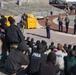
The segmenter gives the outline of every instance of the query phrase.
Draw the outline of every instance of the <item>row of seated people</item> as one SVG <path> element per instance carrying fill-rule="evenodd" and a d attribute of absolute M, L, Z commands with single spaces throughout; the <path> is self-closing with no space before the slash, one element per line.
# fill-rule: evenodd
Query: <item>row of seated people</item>
<path fill-rule="evenodd" d="M 49 49 L 48 46 L 44 52 L 44 48 L 42 42 L 45 40 L 42 40 L 41 43 L 38 39 L 35 44 L 34 40 L 33 39 L 33 44 L 32 48 L 30 45 L 31 41 L 30 39 L 28 44 L 27 38 L 26 41 L 21 42 L 17 49 L 12 49 L 7 58 L 5 64 L 4 69 L 5 67 L 6 72 L 10 75 L 12 75 L 13 72 L 14 74 L 17 73 L 17 75 L 23 75 L 21 74 L 26 75 L 24 74 L 33 75 L 52 75 L 50 74 L 55 75 L 75 75 L 76 73 L 75 71 L 76 67 L 75 69 L 76 65 L 76 46 L 75 44 L 67 54 L 67 52 L 64 48 L 60 43 L 58 43 L 56 48 L 54 45 L 55 48 L 49 51 L 50 46 L 49 44 Z M 21 67 L 23 65 L 28 65 L 26 69 L 25 69 Z M 29 47 L 30 47 L 32 51 L 30 51 Z M 46 46 L 47 46 L 47 42 L 45 41 L 46 42 Z M 25 55 L 24 59 L 23 56 L 23 55 Z"/>

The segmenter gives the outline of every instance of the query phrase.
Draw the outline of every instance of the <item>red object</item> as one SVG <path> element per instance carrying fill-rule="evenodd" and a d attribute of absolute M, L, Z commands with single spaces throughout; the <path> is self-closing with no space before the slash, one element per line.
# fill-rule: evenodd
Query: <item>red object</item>
<path fill-rule="evenodd" d="M 54 49 L 54 52 L 57 52 L 57 49 Z"/>

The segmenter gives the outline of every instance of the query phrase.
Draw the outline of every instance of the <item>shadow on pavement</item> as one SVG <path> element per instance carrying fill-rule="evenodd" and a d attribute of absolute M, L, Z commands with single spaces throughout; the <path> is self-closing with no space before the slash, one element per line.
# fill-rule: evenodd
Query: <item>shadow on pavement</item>
<path fill-rule="evenodd" d="M 27 33 L 27 34 L 40 37 L 44 38 L 48 38 L 45 36 L 44 36 L 32 33 Z"/>

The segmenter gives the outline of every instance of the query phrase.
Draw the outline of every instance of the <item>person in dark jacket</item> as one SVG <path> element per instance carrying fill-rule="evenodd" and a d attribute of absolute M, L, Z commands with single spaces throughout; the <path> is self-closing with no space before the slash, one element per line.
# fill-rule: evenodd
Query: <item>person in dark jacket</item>
<path fill-rule="evenodd" d="M 11 25 L 10 24 L 10 28 L 9 26 L 6 32 L 6 37 L 7 43 L 9 46 L 8 46 L 10 50 L 10 47 L 18 48 L 16 47 L 18 47 L 18 43 L 22 42 L 23 40 L 24 42 L 24 37 L 22 33 L 19 28 L 15 25 L 15 20 L 11 17 L 8 18 L 8 19 Z"/>
<path fill-rule="evenodd" d="M 29 46 L 30 39 L 29 35 L 26 39 L 27 46 L 28 44 Z"/>
<path fill-rule="evenodd" d="M 48 47 L 47 46 L 47 42 L 44 40 L 42 40 L 41 43 L 43 46 L 43 52 L 47 51 Z"/>
<path fill-rule="evenodd" d="M 46 57 L 48 57 L 46 55 L 42 53 L 42 44 L 38 44 L 40 45 L 37 45 L 37 51 L 32 53 L 30 57 L 30 63 L 28 69 L 29 67 L 28 72 L 29 70 L 29 75 L 38 75 L 38 74 L 40 63 L 46 61 Z"/>
<path fill-rule="evenodd" d="M 34 38 L 31 38 L 31 41 L 29 43 L 29 47 L 33 48 L 34 44 L 35 46 Z"/>
<path fill-rule="evenodd" d="M 0 20 L 1 26 L 0 25 L 1 30 L 0 33 L 1 35 L 0 36 L 2 40 L 3 44 L 2 45 L 2 56 L 1 61 L 4 62 L 5 62 L 5 61 L 7 57 L 7 48 L 5 36 L 6 36 L 6 32 L 7 28 L 8 28 L 6 24 L 7 24 L 7 19 L 4 17 L 3 16 Z"/>
<path fill-rule="evenodd" d="M 55 48 L 54 43 L 55 42 L 51 42 L 50 46 L 49 44 L 49 50 L 50 48 L 52 52 Z"/>
<path fill-rule="evenodd" d="M 21 66 L 24 65 L 28 65 L 29 64 L 29 60 L 27 54 L 27 52 L 28 48 L 25 41 L 24 41 L 19 44 L 17 49 L 13 49 L 10 53 L 5 63 L 5 69 L 7 72 L 8 73 L 11 75 L 12 74 L 16 73 L 20 74 L 22 70 L 23 70 Z"/>
<path fill-rule="evenodd" d="M 75 65 L 76 63 L 76 45 L 74 45 L 72 50 L 71 50 L 69 55 L 67 57 L 66 56 L 64 60 L 65 62 L 64 61 L 65 68 L 65 75 L 71 75 L 70 72 L 71 67 Z"/>
<path fill-rule="evenodd" d="M 45 62 L 43 62 L 40 64 L 39 75 L 56 75 L 59 71 L 59 67 L 56 62 L 56 56 L 54 52 L 50 52 L 47 57 L 47 61 Z"/>
<path fill-rule="evenodd" d="M 70 44 L 69 44 L 66 51 L 67 51 L 68 55 L 69 53 L 72 49 L 72 45 Z"/>

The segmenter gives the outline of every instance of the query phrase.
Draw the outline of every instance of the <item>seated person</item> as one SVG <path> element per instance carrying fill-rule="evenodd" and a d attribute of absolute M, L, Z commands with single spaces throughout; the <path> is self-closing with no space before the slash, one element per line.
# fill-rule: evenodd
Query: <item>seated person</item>
<path fill-rule="evenodd" d="M 22 42 L 19 44 L 17 49 L 15 49 L 11 50 L 10 54 L 9 54 L 5 63 L 5 68 L 6 72 L 10 74 L 10 75 L 16 73 L 17 73 L 17 75 L 21 73 L 22 70 L 23 72 L 23 68 L 20 66 L 24 65 L 28 65 L 29 64 L 29 60 L 27 55 L 27 51 L 28 49 L 26 44 L 24 40 L 23 42 Z"/>
<path fill-rule="evenodd" d="M 59 68 L 56 62 L 56 54 L 54 52 L 50 52 L 48 56 L 47 57 L 47 61 L 46 62 L 42 62 L 40 66 L 39 73 L 39 75 L 55 75 L 59 72 Z"/>
<path fill-rule="evenodd" d="M 76 45 L 74 45 L 72 50 L 71 50 L 69 55 L 66 57 L 65 56 L 64 62 L 65 60 L 64 64 L 65 62 L 65 75 L 71 75 L 70 72 L 71 67 L 75 65 L 76 63 Z M 75 69 L 75 71 L 76 71 L 76 70 Z"/>
<path fill-rule="evenodd" d="M 49 50 L 50 48 L 52 52 L 55 48 L 54 43 L 55 42 L 51 42 L 50 46 L 49 44 Z"/>
<path fill-rule="evenodd" d="M 42 44 L 40 44 L 37 46 L 37 50 L 31 54 L 30 59 L 30 63 L 28 67 L 30 69 L 28 70 L 29 72 L 28 71 L 29 75 L 38 75 L 40 63 L 46 61 L 47 55 L 45 55 L 42 51 Z"/>

